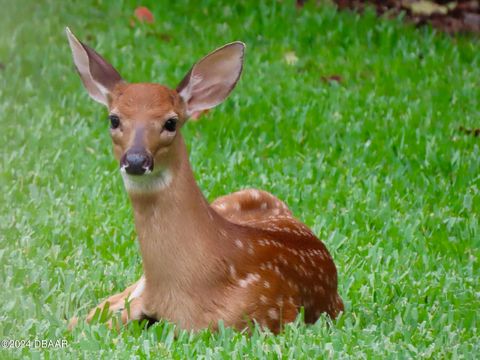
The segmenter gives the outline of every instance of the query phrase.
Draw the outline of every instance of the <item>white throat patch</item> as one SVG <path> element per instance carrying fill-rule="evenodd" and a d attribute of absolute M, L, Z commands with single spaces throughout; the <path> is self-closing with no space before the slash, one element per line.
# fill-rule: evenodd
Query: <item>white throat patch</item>
<path fill-rule="evenodd" d="M 136 193 L 145 193 L 156 192 L 167 188 L 170 184 L 173 178 L 171 172 L 167 169 L 162 169 L 158 170 L 142 175 L 131 175 L 126 172 L 124 168 L 121 168 L 121 172 L 125 187 L 127 192 Z"/>

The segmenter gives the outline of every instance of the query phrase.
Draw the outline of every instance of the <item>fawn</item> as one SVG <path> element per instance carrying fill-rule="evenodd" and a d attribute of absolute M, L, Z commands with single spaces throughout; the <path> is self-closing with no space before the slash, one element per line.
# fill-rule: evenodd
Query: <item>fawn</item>
<path fill-rule="evenodd" d="M 209 204 L 196 184 L 183 138 L 180 131 L 188 118 L 219 104 L 230 94 L 242 73 L 245 45 L 241 42 L 233 42 L 214 51 L 195 64 L 175 89 L 152 83 L 127 83 L 111 65 L 96 52 L 78 40 L 67 27 L 66 31 L 76 68 L 86 89 L 91 97 L 108 108 L 114 155 L 119 162 L 122 177 L 134 210 L 135 225 L 142 257 L 144 276 L 122 292 L 107 299 L 89 313 L 87 321 L 108 304 L 108 311 L 116 314 L 122 323 L 138 319 L 169 320 L 180 328 L 194 330 L 205 328 L 216 329 L 220 320 L 226 325 L 242 330 L 253 321 L 277 334 L 285 323 L 295 320 L 303 306 L 305 322 L 314 323 L 323 312 L 334 318 L 345 308 L 337 291 L 337 271 L 328 250 L 308 227 L 295 218 L 283 202 L 267 192 L 254 189 L 243 190 L 219 198 Z"/>

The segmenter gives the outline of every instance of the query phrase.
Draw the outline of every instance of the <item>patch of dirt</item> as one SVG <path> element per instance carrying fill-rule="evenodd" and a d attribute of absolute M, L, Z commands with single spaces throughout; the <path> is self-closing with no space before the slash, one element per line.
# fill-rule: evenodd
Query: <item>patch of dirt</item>
<path fill-rule="evenodd" d="M 480 128 L 476 128 L 470 129 L 463 127 L 465 126 L 460 126 L 459 129 L 459 131 L 468 135 L 471 135 L 475 137 L 479 137 L 480 135 Z"/>
<path fill-rule="evenodd" d="M 339 9 L 348 9 L 362 12 L 367 6 L 375 9 L 378 15 L 384 15 L 390 17 L 398 16 L 400 13 L 404 13 L 406 20 L 418 26 L 429 24 L 435 28 L 450 34 L 461 33 L 467 33 L 480 34 L 480 1 L 462 0 L 455 1 L 443 0 L 432 1 L 428 0 L 368 0 L 364 1 L 356 0 L 334 0 Z"/>

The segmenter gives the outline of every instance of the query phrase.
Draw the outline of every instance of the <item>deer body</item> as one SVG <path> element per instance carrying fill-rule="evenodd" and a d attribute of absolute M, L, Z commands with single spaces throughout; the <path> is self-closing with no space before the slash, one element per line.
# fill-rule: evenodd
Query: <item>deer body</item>
<path fill-rule="evenodd" d="M 111 133 L 114 144 L 114 153 L 119 160 L 125 185 L 133 206 L 135 222 L 143 263 L 144 274 L 140 280 L 121 293 L 113 296 L 97 306 L 102 309 L 108 302 L 111 310 L 120 312 L 122 321 L 145 318 L 166 319 L 185 329 L 215 328 L 221 319 L 227 326 L 243 329 L 253 320 L 275 332 L 280 331 L 282 324 L 295 320 L 301 307 L 305 307 L 305 321 L 314 322 L 323 312 L 335 318 L 344 306 L 337 292 L 337 273 L 332 258 L 325 247 L 306 226 L 294 218 L 284 203 L 268 193 L 254 189 L 241 191 L 219 198 L 209 205 L 195 182 L 184 141 L 177 128 L 197 112 L 207 110 L 222 101 L 233 88 L 241 72 L 243 60 L 243 43 L 233 43 L 214 52 L 196 64 L 180 84 L 176 91 L 157 84 L 126 84 L 113 68 L 95 52 L 80 42 L 67 30 L 76 66 L 84 84 L 92 97 L 109 108 L 112 125 Z M 130 302 L 130 312 L 125 309 L 125 302 Z M 92 309 L 88 319 L 92 317 L 96 309 Z"/>

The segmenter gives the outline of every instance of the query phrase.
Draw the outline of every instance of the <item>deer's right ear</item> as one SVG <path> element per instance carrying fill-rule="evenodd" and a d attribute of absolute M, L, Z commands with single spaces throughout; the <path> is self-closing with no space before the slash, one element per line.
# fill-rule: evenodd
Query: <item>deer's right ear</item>
<path fill-rule="evenodd" d="M 118 82 L 122 81 L 120 74 L 104 59 L 98 53 L 81 42 L 75 36 L 67 26 L 66 32 L 76 68 L 86 89 L 91 97 L 96 101 L 107 106 L 110 93 Z"/>

